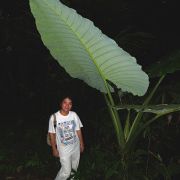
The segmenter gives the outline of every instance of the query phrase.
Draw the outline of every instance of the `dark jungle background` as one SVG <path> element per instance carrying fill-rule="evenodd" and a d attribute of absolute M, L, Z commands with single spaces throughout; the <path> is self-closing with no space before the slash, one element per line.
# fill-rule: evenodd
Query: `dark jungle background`
<path fill-rule="evenodd" d="M 103 95 L 80 80 L 70 77 L 62 67 L 53 58 L 42 42 L 36 29 L 34 19 L 30 11 L 28 0 L 7 0 L 0 3 L 0 103 L 0 179 L 15 179 L 22 180 L 27 179 L 40 180 L 50 180 L 54 178 L 57 172 L 60 167 L 57 159 L 52 157 L 50 148 L 46 143 L 46 137 L 49 118 L 52 113 L 58 110 L 58 104 L 61 96 L 68 93 L 73 99 L 73 110 L 78 113 L 84 126 L 83 131 L 85 142 L 85 151 L 82 155 L 78 173 L 80 179 L 91 180 L 118 179 L 120 172 L 118 169 L 118 147 L 112 123 L 107 110 Z M 179 20 L 180 14 L 178 2 L 171 0 L 113 0 L 109 1 L 105 0 L 62 0 L 65 4 L 75 9 L 83 16 L 90 19 L 107 35 L 116 40 L 119 45 L 133 56 L 137 58 L 137 62 L 142 65 L 143 68 L 147 73 L 150 66 L 167 58 L 176 59 L 175 63 L 167 64 L 161 69 L 175 68 L 177 71 L 167 74 L 165 78 L 153 99 L 154 103 L 158 103 L 157 98 L 162 97 L 159 101 L 166 103 L 180 103 L 180 74 L 178 70 L 180 69 L 180 35 Z M 138 144 L 137 161 L 140 165 L 134 167 L 134 171 L 138 174 L 148 174 L 148 178 L 157 180 L 165 179 L 168 167 L 172 179 L 176 180 L 180 179 L 180 150 L 179 146 L 180 132 L 180 113 L 174 113 L 153 123 L 140 138 Z M 158 79 L 156 78 L 150 78 L 150 89 Z"/>

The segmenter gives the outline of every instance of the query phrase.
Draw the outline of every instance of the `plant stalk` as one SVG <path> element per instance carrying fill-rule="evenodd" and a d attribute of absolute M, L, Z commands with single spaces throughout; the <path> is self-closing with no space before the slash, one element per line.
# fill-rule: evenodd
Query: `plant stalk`
<path fill-rule="evenodd" d="M 133 136 L 137 129 L 139 125 L 143 115 L 143 113 L 141 110 L 136 116 L 136 117 L 130 129 L 130 131 L 127 138 L 127 141 L 129 141 L 129 139 Z M 155 92 L 164 78 L 166 76 L 164 75 L 162 76 L 161 76 L 158 82 L 150 94 L 145 101 L 144 100 L 143 106 L 145 106 L 149 103 L 153 96 Z"/>
<path fill-rule="evenodd" d="M 116 130 L 116 134 L 118 141 L 118 143 L 121 149 L 121 152 L 124 148 L 125 144 L 125 139 L 122 126 L 120 120 L 118 112 L 116 109 L 112 108 L 115 104 L 112 96 L 108 85 L 106 81 L 105 82 L 105 86 L 107 90 L 107 95 L 105 95 L 106 104 L 108 105 L 108 108 L 110 112 L 113 122 L 115 130 Z"/>

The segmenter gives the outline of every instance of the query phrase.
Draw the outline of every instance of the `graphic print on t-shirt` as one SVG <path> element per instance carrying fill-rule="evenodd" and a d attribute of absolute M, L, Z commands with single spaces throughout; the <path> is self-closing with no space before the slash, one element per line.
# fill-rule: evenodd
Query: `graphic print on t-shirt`
<path fill-rule="evenodd" d="M 58 123 L 58 131 L 60 134 L 61 143 L 64 143 L 62 144 L 67 145 L 75 143 L 76 141 L 75 127 L 76 125 L 74 120 L 69 120 L 71 121 L 66 121 Z"/>

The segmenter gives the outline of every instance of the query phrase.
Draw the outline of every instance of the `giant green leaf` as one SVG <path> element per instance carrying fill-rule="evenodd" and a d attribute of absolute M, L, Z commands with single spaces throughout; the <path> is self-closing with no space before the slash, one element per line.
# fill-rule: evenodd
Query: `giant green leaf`
<path fill-rule="evenodd" d="M 72 77 L 78 78 L 84 81 L 89 85 L 103 92 L 107 92 L 106 83 L 106 79 L 111 81 L 124 91 L 130 92 L 136 95 L 144 95 L 148 87 L 149 84 L 148 75 L 141 70 L 141 66 L 136 63 L 136 59 L 119 47 L 116 42 L 105 35 L 98 28 L 94 26 L 93 22 L 81 16 L 74 10 L 64 5 L 58 0 L 30 0 L 30 5 L 33 16 L 34 15 L 37 27 L 38 30 L 44 43 L 50 51 L 53 56 L 66 70 Z"/>

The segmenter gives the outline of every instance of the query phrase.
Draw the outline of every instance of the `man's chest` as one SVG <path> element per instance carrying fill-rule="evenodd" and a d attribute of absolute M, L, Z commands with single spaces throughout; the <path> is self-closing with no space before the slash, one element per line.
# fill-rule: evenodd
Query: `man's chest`
<path fill-rule="evenodd" d="M 72 118 L 67 120 L 63 120 L 59 119 L 57 122 L 57 129 L 60 130 L 66 131 L 70 131 L 74 132 L 75 130 L 76 124 L 74 119 Z"/>

